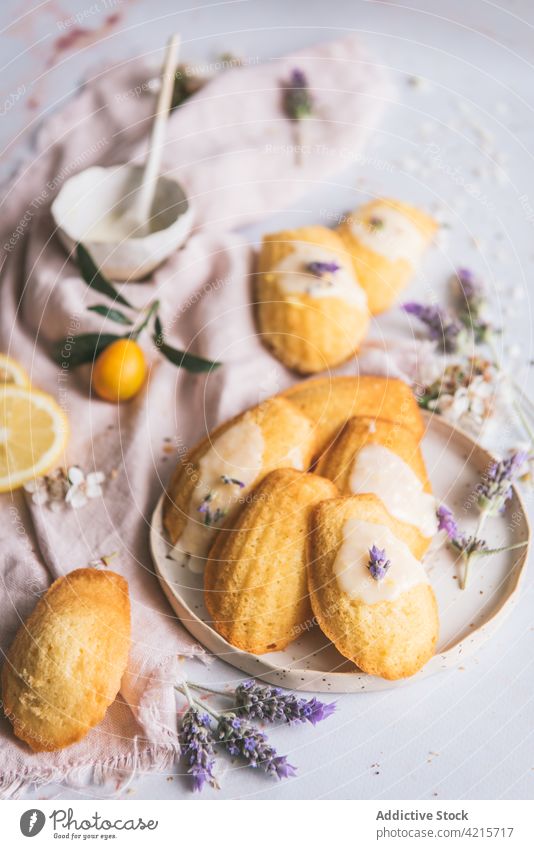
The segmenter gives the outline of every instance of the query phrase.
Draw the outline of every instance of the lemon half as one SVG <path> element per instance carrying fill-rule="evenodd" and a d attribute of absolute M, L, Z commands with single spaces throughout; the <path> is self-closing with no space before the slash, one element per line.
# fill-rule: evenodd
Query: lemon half
<path fill-rule="evenodd" d="M 0 492 L 9 491 L 21 486 L 33 478 L 43 475 L 50 470 L 64 449 L 68 435 L 68 421 L 62 410 L 51 396 L 30 387 L 24 387 L 12 384 L 0 385 Z"/>
<path fill-rule="evenodd" d="M 6 355 L 0 353 L 0 388 L 5 384 L 12 384 L 27 387 L 31 384 L 25 371 L 19 363 Z"/>

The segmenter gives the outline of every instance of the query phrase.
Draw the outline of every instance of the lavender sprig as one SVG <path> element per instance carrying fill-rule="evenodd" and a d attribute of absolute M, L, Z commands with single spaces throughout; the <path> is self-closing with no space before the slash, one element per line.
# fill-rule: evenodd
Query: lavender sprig
<path fill-rule="evenodd" d="M 371 575 L 377 582 L 383 580 L 391 565 L 391 561 L 387 559 L 385 549 L 380 549 L 374 544 L 370 550 L 369 548 L 369 557 L 368 568 Z"/>
<path fill-rule="evenodd" d="M 314 726 L 319 722 L 324 720 L 333 714 L 336 708 L 336 703 L 323 703 L 314 697 L 308 700 L 298 697 L 291 693 L 285 692 L 280 688 L 261 685 L 251 679 L 244 682 L 236 688 L 235 693 L 236 703 L 239 709 L 239 714 L 251 719 L 257 719 L 272 722 L 282 721 L 291 724 L 309 722 Z"/>
<path fill-rule="evenodd" d="M 311 274 L 318 277 L 323 277 L 324 274 L 331 274 L 337 272 L 342 267 L 334 261 L 330 262 L 320 261 L 314 261 L 307 263 L 306 270 Z"/>
<path fill-rule="evenodd" d="M 307 78 L 302 70 L 295 68 L 291 73 L 289 81 L 283 84 L 283 109 L 286 115 L 294 124 L 295 140 L 296 144 L 295 153 L 295 158 L 296 164 L 300 164 L 301 158 L 301 124 L 302 120 L 312 115 L 314 106 L 313 98 L 310 91 Z"/>
<path fill-rule="evenodd" d="M 302 70 L 296 68 L 292 70 L 289 80 L 284 86 L 283 108 L 288 118 L 294 121 L 299 121 L 313 113 L 313 99 L 309 89 L 308 81 L 306 76 Z"/>
<path fill-rule="evenodd" d="M 258 730 L 244 719 L 240 718 L 234 713 L 219 716 L 217 728 L 215 734 L 219 743 L 223 745 L 232 757 L 240 757 L 246 760 L 251 767 L 263 769 L 267 774 L 275 776 L 280 779 L 291 777 L 296 774 L 296 769 L 287 762 L 287 756 L 278 756 L 276 751 L 268 742 L 266 735 Z"/>
<path fill-rule="evenodd" d="M 465 329 L 460 321 L 451 313 L 436 305 L 426 305 L 416 302 L 409 302 L 402 305 L 402 309 L 408 314 L 414 316 L 426 326 L 431 340 L 440 343 L 445 353 L 452 353 L 457 351 L 465 345 Z"/>
<path fill-rule="evenodd" d="M 460 267 L 456 271 L 454 279 L 460 295 L 464 302 L 475 315 L 479 314 L 481 309 L 485 306 L 486 300 L 486 290 L 482 281 L 470 270 L 464 267 Z"/>
<path fill-rule="evenodd" d="M 491 515 L 502 513 L 507 502 L 512 497 L 512 486 L 528 458 L 528 454 L 522 451 L 513 453 L 510 457 L 493 463 L 478 488 L 478 504 L 482 512 Z"/>
<path fill-rule="evenodd" d="M 476 343 L 488 342 L 494 330 L 492 326 L 483 316 L 486 306 L 486 292 L 484 284 L 468 268 L 458 268 L 453 279 L 459 303 L 458 308 L 458 316 L 463 325 L 473 333 Z"/>
<path fill-rule="evenodd" d="M 188 765 L 187 771 L 193 778 L 193 790 L 200 792 L 206 783 L 218 790 L 219 786 L 213 774 L 215 759 L 214 741 L 208 714 L 201 714 L 198 708 L 191 706 L 187 711 L 182 720 L 181 739 L 182 756 Z"/>
<path fill-rule="evenodd" d="M 474 535 L 469 535 L 460 531 L 454 515 L 444 504 L 437 509 L 438 529 L 446 532 L 449 544 L 457 551 L 464 562 L 464 568 L 460 578 L 460 589 L 466 589 L 471 560 L 476 555 L 482 555 L 486 556 L 502 552 L 510 551 L 524 547 L 527 543 L 526 541 L 507 546 L 495 548 L 488 548 L 485 541 L 480 535 L 487 513 L 482 514 Z"/>

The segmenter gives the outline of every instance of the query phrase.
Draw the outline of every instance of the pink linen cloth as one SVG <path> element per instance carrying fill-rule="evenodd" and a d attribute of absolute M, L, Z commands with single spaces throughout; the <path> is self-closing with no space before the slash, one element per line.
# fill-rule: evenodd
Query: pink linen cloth
<path fill-rule="evenodd" d="M 252 248 L 235 227 L 271 215 L 326 179 L 360 151 L 391 93 L 382 69 L 370 60 L 353 36 L 262 65 L 231 69 L 216 78 L 170 117 L 163 172 L 174 173 L 185 185 L 195 209 L 195 231 L 186 246 L 155 272 L 149 284 L 127 284 L 127 298 L 140 307 L 158 297 L 170 343 L 225 364 L 208 375 L 193 375 L 175 368 L 147 348 L 151 369 L 146 387 L 133 402 L 115 407 L 90 396 L 87 367 L 64 371 L 50 357 L 51 342 L 72 333 L 117 329 L 86 308 L 105 299 L 85 286 L 54 233 L 49 205 L 66 178 L 93 164 L 114 164 L 142 156 L 155 95 L 145 92 L 149 69 L 135 60 L 96 75 L 62 111 L 54 115 L 41 130 L 36 150 L 8 187 L 2 206 L 3 261 L 1 286 L 0 349 L 21 361 L 36 386 L 53 394 L 67 413 L 71 428 L 67 462 L 107 474 L 103 495 L 77 511 L 65 506 L 57 513 L 18 494 L 1 496 L 0 550 L 2 557 L 2 595 L 0 603 L 0 647 L 5 653 L 19 625 L 53 579 L 113 551 L 119 552 L 110 567 L 128 579 L 133 617 L 132 650 L 120 694 L 103 722 L 80 743 L 60 752 L 35 754 L 15 739 L 7 719 L 0 719 L 0 796 L 14 796 L 30 783 L 77 779 L 92 769 L 95 780 L 133 769 L 168 769 L 178 751 L 173 684 L 181 679 L 181 658 L 204 654 L 175 618 L 155 579 L 148 547 L 148 531 L 153 509 L 175 463 L 169 444 L 180 454 L 222 420 L 288 385 L 294 378 L 267 353 L 256 336 L 249 288 Z M 294 162 L 294 128 L 280 111 L 280 84 L 296 65 L 307 73 L 314 91 L 316 116 L 305 123 L 305 145 L 300 166 Z"/>

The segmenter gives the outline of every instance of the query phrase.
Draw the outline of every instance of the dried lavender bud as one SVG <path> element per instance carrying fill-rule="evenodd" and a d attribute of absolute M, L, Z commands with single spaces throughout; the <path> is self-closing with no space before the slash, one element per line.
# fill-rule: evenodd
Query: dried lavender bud
<path fill-rule="evenodd" d="M 370 550 L 369 548 L 369 557 L 368 568 L 371 575 L 376 581 L 382 581 L 391 565 L 390 560 L 386 559 L 386 554 L 385 549 L 381 550 L 374 544 Z"/>
<path fill-rule="evenodd" d="M 244 758 L 251 767 L 263 769 L 267 774 L 275 776 L 280 779 L 294 776 L 296 772 L 295 768 L 288 763 L 286 756 L 278 756 L 275 749 L 269 745 L 266 735 L 256 729 L 245 720 L 240 718 L 233 712 L 220 716 L 217 727 L 216 736 L 219 743 L 224 746 L 231 756 Z"/>
<path fill-rule="evenodd" d="M 381 229 L 384 225 L 384 221 L 377 216 L 373 216 L 369 219 L 368 224 L 371 230 L 377 230 Z"/>
<path fill-rule="evenodd" d="M 313 99 L 310 92 L 305 74 L 299 69 L 294 69 L 291 74 L 289 82 L 284 85 L 283 107 L 286 115 L 292 120 L 298 121 L 312 114 L 313 110 Z"/>
<path fill-rule="evenodd" d="M 182 756 L 188 765 L 187 771 L 193 778 L 193 789 L 200 792 L 206 783 L 218 790 L 218 784 L 213 774 L 215 760 L 214 741 L 209 718 L 206 714 L 202 715 L 196 707 L 190 707 L 183 718 L 180 738 L 181 744 Z"/>
<path fill-rule="evenodd" d="M 478 488 L 478 504 L 483 511 L 492 515 L 503 511 L 507 501 L 512 497 L 512 485 L 529 456 L 526 452 L 516 452 L 507 459 L 493 463 Z"/>
<path fill-rule="evenodd" d="M 215 493 L 209 492 L 202 500 L 197 511 L 204 515 L 204 525 L 210 526 L 220 521 L 226 514 L 225 510 L 218 507 L 213 511 L 211 510 L 210 503 L 215 497 Z"/>
<path fill-rule="evenodd" d="M 306 264 L 306 270 L 314 276 L 321 277 L 325 274 L 336 273 L 341 267 L 338 263 L 334 262 L 313 261 Z"/>
<path fill-rule="evenodd" d="M 221 476 L 221 481 L 225 484 L 231 484 L 239 486 L 240 488 L 244 488 L 245 487 L 245 483 L 237 479 L 228 476 L 224 474 L 222 475 Z"/>
<path fill-rule="evenodd" d="M 451 314 L 438 306 L 421 304 L 416 302 L 409 302 L 402 305 L 403 310 L 408 314 L 412 315 L 422 322 L 428 329 L 430 339 L 441 343 L 444 352 L 449 353 L 456 352 L 461 346 L 465 332 L 461 322 Z"/>
<path fill-rule="evenodd" d="M 328 704 L 321 702 L 314 697 L 308 700 L 298 697 L 279 688 L 261 685 L 251 679 L 242 683 L 236 688 L 235 695 L 240 715 L 244 715 L 250 719 L 257 719 L 272 722 L 285 722 L 290 724 L 309 721 L 313 726 L 332 715 L 336 708 L 335 702 Z"/>

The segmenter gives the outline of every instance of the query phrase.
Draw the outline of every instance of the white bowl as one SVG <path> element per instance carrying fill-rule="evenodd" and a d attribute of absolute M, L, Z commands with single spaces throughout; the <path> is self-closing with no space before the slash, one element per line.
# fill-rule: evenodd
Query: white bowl
<path fill-rule="evenodd" d="M 110 218 L 118 219 L 128 211 L 128 203 L 140 182 L 142 166 L 127 164 L 108 168 L 96 166 L 86 169 L 67 181 L 52 204 L 51 211 L 61 239 L 69 253 L 79 241 L 83 243 L 100 269 L 110 278 L 121 281 L 143 279 L 184 243 L 191 230 L 193 215 L 189 201 L 181 185 L 170 177 L 159 176 L 151 216 L 151 232 L 145 236 L 134 238 L 117 235 L 110 225 Z"/>

